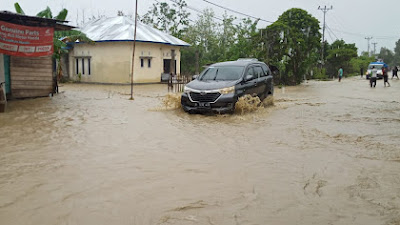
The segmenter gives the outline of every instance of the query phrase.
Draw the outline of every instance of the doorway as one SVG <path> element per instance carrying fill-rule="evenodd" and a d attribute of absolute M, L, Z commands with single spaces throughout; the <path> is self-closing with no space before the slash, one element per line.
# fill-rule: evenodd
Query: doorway
<path fill-rule="evenodd" d="M 163 62 L 163 73 L 168 73 L 169 75 L 170 71 L 170 67 L 171 59 L 164 59 Z M 174 74 L 176 74 L 176 59 L 175 62 L 175 67 Z"/>

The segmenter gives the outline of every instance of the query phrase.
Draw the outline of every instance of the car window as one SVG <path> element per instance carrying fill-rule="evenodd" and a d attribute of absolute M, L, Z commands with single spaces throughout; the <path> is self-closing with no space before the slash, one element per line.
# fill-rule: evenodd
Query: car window
<path fill-rule="evenodd" d="M 381 64 L 370 64 L 368 68 L 368 69 L 372 69 L 372 67 L 374 67 L 378 70 L 382 69 L 383 65 Z"/>
<path fill-rule="evenodd" d="M 254 71 L 254 66 L 251 67 L 250 66 L 246 74 L 246 78 L 249 74 L 250 75 L 252 76 L 251 80 L 252 79 L 258 78 L 258 76 L 255 70 Z"/>
<path fill-rule="evenodd" d="M 262 69 L 264 70 L 265 75 L 268 75 L 266 76 L 271 75 L 271 72 L 268 66 L 264 65 L 262 65 Z"/>
<path fill-rule="evenodd" d="M 254 66 L 254 72 L 255 70 L 256 77 L 261 77 L 265 76 L 265 74 L 263 70 L 260 66 L 256 66 L 255 68 Z"/>
<path fill-rule="evenodd" d="M 238 80 L 242 75 L 244 68 L 245 67 L 239 66 L 222 66 L 220 67 L 208 67 L 200 76 L 200 80 L 206 81 L 207 80 Z"/>

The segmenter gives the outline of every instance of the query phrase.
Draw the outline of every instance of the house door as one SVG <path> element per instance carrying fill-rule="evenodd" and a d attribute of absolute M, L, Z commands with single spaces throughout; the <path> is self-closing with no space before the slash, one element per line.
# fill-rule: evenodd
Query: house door
<path fill-rule="evenodd" d="M 170 65 L 171 59 L 164 59 L 163 62 L 163 73 L 170 73 Z M 174 74 L 176 74 L 176 59 L 175 62 L 175 69 Z"/>

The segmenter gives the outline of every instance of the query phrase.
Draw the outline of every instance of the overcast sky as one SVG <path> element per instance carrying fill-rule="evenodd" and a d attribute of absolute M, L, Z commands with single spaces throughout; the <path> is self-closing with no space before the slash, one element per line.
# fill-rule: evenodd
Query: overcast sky
<path fill-rule="evenodd" d="M 330 43 L 337 39 L 342 39 L 349 43 L 355 43 L 360 52 L 367 51 L 368 43 L 365 37 L 374 37 L 370 42 L 370 49 L 373 50 L 373 43 L 376 43 L 376 50 L 378 53 L 381 47 L 386 47 L 392 50 L 394 49 L 396 41 L 400 39 L 400 1 L 398 0 L 325 0 L 281 0 L 277 1 L 269 0 L 207 0 L 237 11 L 270 21 L 274 21 L 284 12 L 289 9 L 294 7 L 306 10 L 320 21 L 322 28 L 323 14 L 322 10 L 318 10 L 318 6 L 333 6 L 333 9 L 327 12 L 326 17 L 326 23 L 328 27 L 325 33 L 325 38 Z M 69 9 L 69 14 L 67 20 L 71 21 L 71 25 L 75 25 L 77 20 L 82 21 L 84 13 L 86 20 L 93 15 L 117 16 L 117 10 L 122 10 L 126 14 L 134 14 L 135 0 L 22 0 L 18 0 L 19 3 L 27 15 L 33 15 L 49 6 L 55 15 L 63 8 Z M 202 0 L 186 0 L 188 6 L 201 10 L 208 8 L 212 8 L 218 16 L 224 14 L 223 10 Z M 149 9 L 156 0 L 138 0 L 138 13 L 142 15 L 149 10 Z M 4 10 L 15 11 L 13 6 L 16 1 L 6 0 L 2 0 L 0 10 Z M 189 9 L 186 9 L 194 20 L 198 13 Z M 260 21 L 259 26 L 264 27 L 270 24 Z M 232 15 L 240 18 L 243 17 L 232 12 L 226 11 Z M 172 4 L 171 0 L 165 0 L 167 3 Z"/>

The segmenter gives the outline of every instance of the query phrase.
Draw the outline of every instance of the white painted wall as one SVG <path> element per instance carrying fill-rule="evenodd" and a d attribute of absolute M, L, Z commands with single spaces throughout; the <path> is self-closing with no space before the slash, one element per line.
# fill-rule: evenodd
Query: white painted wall
<path fill-rule="evenodd" d="M 75 44 L 69 55 L 70 65 L 70 77 L 74 79 L 79 79 L 76 75 L 76 57 L 90 57 L 91 65 L 91 73 L 89 76 L 87 65 L 85 65 L 85 74 L 82 73 L 81 61 L 79 61 L 79 72 L 81 72 L 81 82 L 108 83 L 130 83 L 133 42 L 119 42 L 97 42 L 94 44 Z M 135 83 L 141 83 L 160 82 L 161 73 L 163 72 L 163 59 L 171 59 L 171 49 L 175 50 L 177 65 L 176 71 L 179 75 L 180 71 L 180 47 L 163 44 L 141 42 L 137 42 L 135 51 L 134 74 L 133 73 Z M 148 67 L 148 59 L 151 58 L 151 67 Z M 141 58 L 144 58 L 144 64 L 141 68 Z"/>

